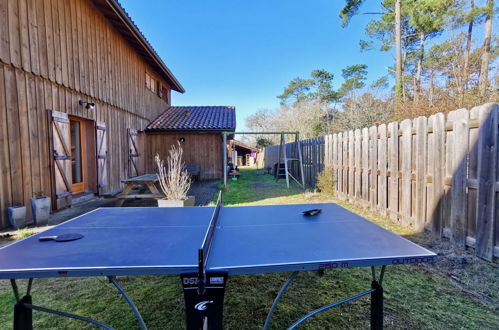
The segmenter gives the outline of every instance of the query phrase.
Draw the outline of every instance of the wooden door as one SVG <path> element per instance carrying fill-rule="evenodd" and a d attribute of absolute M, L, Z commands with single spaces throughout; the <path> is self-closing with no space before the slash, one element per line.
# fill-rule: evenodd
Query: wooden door
<path fill-rule="evenodd" d="M 138 164 L 139 153 L 138 146 L 138 137 L 137 130 L 130 128 L 128 130 L 128 177 L 134 177 L 139 175 Z"/>
<path fill-rule="evenodd" d="M 87 168 L 86 151 L 85 122 L 83 119 L 69 116 L 69 126 L 71 161 L 71 182 L 73 194 L 81 193 L 85 191 L 86 183 L 86 166 Z"/>
<path fill-rule="evenodd" d="M 99 194 L 103 193 L 108 185 L 107 154 L 108 156 L 107 145 L 107 131 L 105 123 L 101 122 L 96 122 L 96 132 L 97 154 L 97 166 L 98 186 Z"/>
<path fill-rule="evenodd" d="M 69 126 L 70 122 L 66 113 L 55 111 L 51 111 L 51 124 L 52 128 L 51 133 L 51 142 L 53 162 L 54 195 L 55 199 L 53 204 L 56 209 L 60 209 L 71 205 L 72 199 L 71 170 L 71 158 L 70 141 Z"/>

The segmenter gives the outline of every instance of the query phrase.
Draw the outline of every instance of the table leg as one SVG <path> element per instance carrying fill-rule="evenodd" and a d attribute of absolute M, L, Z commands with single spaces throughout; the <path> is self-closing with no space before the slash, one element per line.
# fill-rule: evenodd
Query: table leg
<path fill-rule="evenodd" d="M 296 272 L 293 272 L 285 283 L 282 287 L 275 299 L 269 311 L 264 324 L 263 329 L 264 330 L 268 329 L 272 316 L 273 313 L 277 306 L 277 305 L 288 286 L 289 286 L 294 279 L 298 273 L 298 271 L 294 271 Z"/>
<path fill-rule="evenodd" d="M 27 290 L 26 294 L 20 299 L 18 287 L 15 280 L 11 279 L 12 288 L 17 302 L 14 307 L 14 311 L 13 330 L 33 330 L 32 313 L 33 310 L 69 318 L 89 323 L 108 330 L 113 330 L 113 328 L 103 323 L 93 320 L 89 318 L 65 312 L 40 306 L 33 305 L 30 293 L 33 279 L 29 279 Z"/>
<path fill-rule="evenodd" d="M 370 290 L 366 291 L 332 304 L 325 306 L 314 311 L 310 313 L 303 317 L 287 329 L 290 330 L 294 329 L 309 318 L 331 308 L 344 304 L 344 303 L 358 299 L 367 295 L 371 295 L 371 329 L 378 330 L 383 328 L 383 292 L 382 283 L 384 275 L 385 270 L 385 266 L 382 266 L 380 275 L 379 279 L 376 279 L 375 269 L 372 265 L 372 287 Z"/>
<path fill-rule="evenodd" d="M 127 302 L 131 308 L 136 317 L 137 321 L 138 321 L 140 326 L 142 330 L 147 330 L 147 328 L 142 317 L 140 313 L 132 301 L 123 289 L 119 284 L 114 276 L 108 276 L 109 281 L 115 286 Z"/>
<path fill-rule="evenodd" d="M 378 330 L 383 329 L 383 289 L 382 284 L 386 267 L 384 264 L 381 268 L 379 279 L 376 278 L 375 266 L 371 267 L 372 273 L 372 278 L 371 289 L 374 290 L 371 294 L 371 330 Z"/>
<path fill-rule="evenodd" d="M 13 330 L 33 330 L 32 319 L 32 309 L 27 308 L 25 304 L 32 304 L 32 297 L 29 295 L 25 295 L 15 304 L 14 309 L 14 313 Z"/>
<path fill-rule="evenodd" d="M 132 184 L 126 183 L 125 187 L 121 195 L 128 195 L 132 190 L 134 185 Z M 115 205 L 117 207 L 121 207 L 125 201 L 125 199 L 121 198 L 120 199 L 118 195 L 118 198 Z"/>
<path fill-rule="evenodd" d="M 214 330 L 223 328 L 223 306 L 224 294 L 227 277 L 227 273 L 214 273 L 208 272 L 206 275 L 206 285 L 203 293 L 199 295 L 198 288 L 198 281 L 199 283 L 198 273 L 181 274 L 181 279 L 184 293 L 186 320 L 186 329 L 193 330 L 205 329 Z"/>
<path fill-rule="evenodd" d="M 371 293 L 371 329 L 376 330 L 383 329 L 383 289 L 381 285 L 377 280 L 373 280 L 371 286 L 375 291 Z"/>
<path fill-rule="evenodd" d="M 147 183 L 147 186 L 152 193 L 154 194 L 158 194 L 160 193 L 156 187 L 154 183 Z"/>
<path fill-rule="evenodd" d="M 26 307 L 25 304 L 31 304 L 32 300 L 30 294 L 32 283 L 32 279 L 29 279 L 27 291 L 26 295 L 21 298 L 20 299 L 19 290 L 15 279 L 11 279 L 10 281 L 16 301 L 14 308 L 14 313 L 13 330 L 32 330 L 32 310 Z"/>

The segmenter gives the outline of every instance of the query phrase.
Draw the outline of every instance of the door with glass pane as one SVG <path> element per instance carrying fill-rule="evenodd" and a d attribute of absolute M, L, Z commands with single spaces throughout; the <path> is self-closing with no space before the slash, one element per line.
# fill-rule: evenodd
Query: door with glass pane
<path fill-rule="evenodd" d="M 69 129 L 70 131 L 71 155 L 71 175 L 72 191 L 73 195 L 76 194 L 81 193 L 85 191 L 85 138 L 84 131 L 85 133 L 84 124 L 85 124 L 83 120 L 73 117 L 69 117 L 70 121 Z"/>

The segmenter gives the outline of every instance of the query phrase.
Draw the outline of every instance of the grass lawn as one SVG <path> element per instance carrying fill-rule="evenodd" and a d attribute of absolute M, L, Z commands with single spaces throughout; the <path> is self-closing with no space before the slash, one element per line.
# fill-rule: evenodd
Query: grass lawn
<path fill-rule="evenodd" d="M 357 207 L 340 202 L 344 206 L 397 233 L 405 236 L 439 253 L 439 262 L 433 265 L 407 265 L 387 267 L 384 283 L 385 293 L 385 324 L 387 328 L 411 329 L 499 329 L 499 268 L 497 263 L 483 262 L 465 251 L 457 252 L 444 242 L 433 241 L 421 234 L 417 234 Z M 135 329 L 139 328 L 128 306 L 115 289 L 105 278 L 63 278 L 35 280 L 33 290 L 34 304 L 60 309 L 90 317 L 109 324 L 118 329 Z M 289 287 L 273 317 L 271 329 L 283 329 L 307 313 L 317 308 L 368 289 L 370 285 L 370 269 L 329 270 L 322 276 L 314 272 L 301 272 Z M 233 277 L 229 279 L 226 293 L 224 317 L 225 329 L 258 329 L 263 325 L 267 311 L 279 289 L 290 274 L 284 273 Z M 139 276 L 118 278 L 124 288 L 134 300 L 150 329 L 180 329 L 184 327 L 183 297 L 179 278 L 175 276 Z M 230 182 L 224 194 L 224 205 L 244 205 L 337 202 L 334 198 L 311 192 L 304 192 L 296 186 L 288 190 L 283 179 L 276 184 L 270 175 L 256 175 L 254 169 L 241 169 L 240 180 Z M 306 321 L 302 328 L 318 329 L 345 328 L 358 329 L 369 327 L 369 298 L 365 297 L 318 315 Z M 34 321 L 36 329 L 71 328 L 91 329 L 89 325 L 67 319 L 34 312 Z M 14 301 L 8 281 L 0 281 L 0 330 L 12 327 L 12 309 Z"/>

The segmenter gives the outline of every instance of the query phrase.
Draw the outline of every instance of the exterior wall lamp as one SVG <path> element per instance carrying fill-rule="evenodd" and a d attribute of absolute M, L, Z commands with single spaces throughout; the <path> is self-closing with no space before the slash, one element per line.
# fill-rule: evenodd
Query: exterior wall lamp
<path fill-rule="evenodd" d="M 94 110 L 95 106 L 95 103 L 88 102 L 81 100 L 79 100 L 79 105 L 82 106 L 86 106 L 84 107 L 88 110 Z"/>

